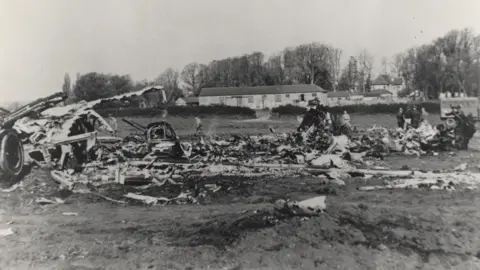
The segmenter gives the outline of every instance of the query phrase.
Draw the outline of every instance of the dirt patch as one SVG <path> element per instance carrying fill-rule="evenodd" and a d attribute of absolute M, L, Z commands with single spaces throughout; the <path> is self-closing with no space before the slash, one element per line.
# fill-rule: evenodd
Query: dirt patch
<path fill-rule="evenodd" d="M 3 226 L 11 227 L 15 231 L 14 235 L 0 238 L 0 247 L 5 247 L 0 257 L 0 269 L 72 269 L 83 265 L 84 269 L 231 269 L 283 269 L 389 269 L 401 262 L 408 262 L 410 266 L 398 269 L 457 269 L 463 265 L 468 269 L 478 266 L 480 219 L 478 191 L 440 191 L 401 189 L 366 192 L 357 190 L 358 186 L 375 184 L 384 180 L 352 178 L 345 181 L 346 186 L 338 186 L 324 176 L 312 177 L 266 177 L 251 179 L 239 176 L 200 178 L 188 183 L 188 190 L 202 192 L 206 185 L 215 185 L 219 191 L 209 193 L 196 205 L 145 206 L 128 200 L 126 205 L 116 204 L 92 195 L 76 194 L 58 189 L 58 185 L 50 179 L 47 172 L 35 171 L 26 178 L 22 189 L 0 194 L 2 209 L 0 220 Z M 302 200 L 327 193 L 327 212 L 316 217 L 281 216 L 273 210 L 273 203 L 278 199 Z M 126 192 L 139 191 L 135 187 L 112 186 L 104 187 L 111 197 L 118 199 Z M 179 193 L 174 185 L 147 190 L 151 196 L 165 196 Z M 66 203 L 51 205 L 40 205 L 34 202 L 37 197 L 62 198 Z M 64 212 L 75 212 L 78 216 L 63 216 Z"/>

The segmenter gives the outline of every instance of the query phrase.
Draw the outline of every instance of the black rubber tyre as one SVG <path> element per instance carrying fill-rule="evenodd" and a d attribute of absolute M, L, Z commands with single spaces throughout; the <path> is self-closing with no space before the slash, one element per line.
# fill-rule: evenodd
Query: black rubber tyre
<path fill-rule="evenodd" d="M 15 131 L 11 130 L 4 130 L 0 135 L 0 175 L 10 177 L 18 177 L 22 172 L 24 164 L 24 152 L 23 145 L 18 135 Z"/>

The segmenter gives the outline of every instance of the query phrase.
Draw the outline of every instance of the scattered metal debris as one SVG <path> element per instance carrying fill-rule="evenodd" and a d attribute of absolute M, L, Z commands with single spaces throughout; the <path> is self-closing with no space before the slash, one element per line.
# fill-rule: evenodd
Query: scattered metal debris
<path fill-rule="evenodd" d="M 61 93 L 33 102 L 13 112 L 8 112 L 3 119 L 0 135 L 0 170 L 9 175 L 18 177 L 25 163 L 51 169 L 51 177 L 63 187 L 76 192 L 90 193 L 118 203 L 124 202 L 100 195 L 79 186 L 85 184 L 91 187 L 113 184 L 137 186 L 138 193 L 129 192 L 123 197 L 148 204 L 195 203 L 206 194 L 222 191 L 222 186 L 210 183 L 192 184 L 191 178 L 211 177 L 217 175 L 242 175 L 252 177 L 262 177 L 288 175 L 323 174 L 336 185 L 346 185 L 342 178 L 355 175 L 364 177 L 379 176 L 413 177 L 410 181 L 396 182 L 380 187 L 363 188 L 370 189 L 413 186 L 438 180 L 438 176 L 422 176 L 410 171 L 391 171 L 386 168 L 373 168 L 371 159 L 382 159 L 386 156 L 396 153 L 411 155 L 421 155 L 449 150 L 453 146 L 451 134 L 424 122 L 418 129 L 390 130 L 375 126 L 366 130 L 351 129 L 335 132 L 319 118 L 311 115 L 298 119 L 301 123 L 299 130 L 280 134 L 271 129 L 272 134 L 260 136 L 233 136 L 226 138 L 198 136 L 189 142 L 181 141 L 170 124 L 165 121 L 151 123 L 145 126 L 128 119 L 121 119 L 138 130 L 141 134 L 131 134 L 124 138 L 98 134 L 114 132 L 108 122 L 94 110 L 94 106 L 115 99 L 126 99 L 133 95 L 140 95 L 146 92 L 162 90 L 162 87 L 149 87 L 140 91 L 105 99 L 56 107 L 65 98 Z M 319 197 L 308 201 L 298 202 L 285 202 L 281 208 L 298 209 L 305 214 L 312 215 L 325 208 L 325 198 Z M 150 187 L 175 187 L 170 197 L 153 197 L 140 193 Z M 58 203 L 43 198 L 37 203 Z M 454 170 L 461 171 L 466 170 L 466 163 Z M 2 192 L 10 192 L 19 187 L 13 187 Z M 24 148 L 27 154 L 24 158 Z M 371 169 L 357 169 L 361 167 Z"/>

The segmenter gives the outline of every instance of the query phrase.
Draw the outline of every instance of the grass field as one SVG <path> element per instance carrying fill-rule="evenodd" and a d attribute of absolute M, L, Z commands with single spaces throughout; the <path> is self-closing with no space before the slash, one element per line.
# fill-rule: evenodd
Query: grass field
<path fill-rule="evenodd" d="M 443 191 L 398 189 L 365 192 L 357 190 L 358 186 L 369 185 L 378 179 L 349 179 L 342 188 L 317 177 L 286 178 L 281 176 L 246 180 L 238 176 L 220 177 L 214 181 L 231 181 L 231 188 L 217 193 L 202 205 L 150 206 L 112 203 L 91 195 L 74 194 L 57 190 L 58 186 L 45 171 L 36 169 L 24 179 L 23 188 L 10 192 L 0 192 L 0 229 L 12 228 L 14 235 L 0 236 L 0 269 L 182 269 L 326 269 L 480 269 L 480 192 L 475 190 L 467 191 Z M 279 198 L 300 200 L 321 194 L 327 195 L 327 212 L 318 217 L 307 218 L 291 217 L 274 226 L 266 226 L 263 213 L 271 211 L 273 203 Z M 474 171 L 480 160 L 480 152 L 464 151 L 453 157 L 447 153 L 434 157 L 388 157 L 386 163 L 395 168 L 405 165 L 413 168 L 426 169 L 450 168 L 466 161 Z M 216 134 L 235 133 L 267 133 L 269 125 L 280 131 L 289 131 L 299 125 L 294 118 L 276 122 L 240 121 L 216 118 L 204 120 L 204 126 Z M 352 115 L 352 124 L 363 127 L 374 125 L 393 126 L 396 122 L 394 116 L 378 116 Z M 180 136 L 187 135 L 193 132 L 194 119 L 168 118 Z M 40 197 L 51 198 L 59 197 L 66 201 L 62 204 L 40 205 L 34 201 Z M 119 121 L 122 136 L 134 129 Z M 146 124 L 160 119 L 136 118 L 139 123 Z M 78 215 L 64 215 L 70 212 Z"/>
<path fill-rule="evenodd" d="M 264 120 L 260 119 L 242 120 L 232 119 L 217 117 L 208 118 L 202 119 L 203 128 L 205 133 L 210 134 L 234 134 L 257 133 L 264 134 L 269 133 L 269 127 L 273 127 L 276 132 L 288 132 L 296 129 L 299 125 L 298 120 L 293 117 L 283 118 L 276 120 Z M 126 119 L 135 121 L 145 126 L 152 122 L 163 120 L 168 121 L 173 127 L 179 136 L 183 136 L 195 133 L 195 118 L 171 117 L 162 118 L 142 117 L 129 118 L 125 117 Z M 395 127 L 397 124 L 395 115 L 382 114 L 374 115 L 351 115 L 351 124 L 363 128 L 378 125 L 386 127 Z M 119 136 L 124 136 L 136 130 L 118 118 L 118 124 L 120 132 Z M 429 122 L 433 124 L 440 123 L 440 116 L 433 114 L 428 117 Z"/>

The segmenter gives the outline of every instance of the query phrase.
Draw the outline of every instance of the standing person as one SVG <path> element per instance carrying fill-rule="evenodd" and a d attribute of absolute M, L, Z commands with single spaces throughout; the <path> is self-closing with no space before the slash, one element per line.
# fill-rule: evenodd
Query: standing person
<path fill-rule="evenodd" d="M 457 117 L 459 124 L 456 125 L 460 127 L 458 127 L 458 130 L 461 134 L 461 140 L 459 144 L 461 150 L 467 150 L 470 139 L 472 138 L 476 130 L 475 129 L 475 124 L 472 115 L 467 116 L 462 109 L 461 105 L 457 105 Z"/>
<path fill-rule="evenodd" d="M 455 135 L 455 144 L 458 149 L 466 149 L 468 146 L 468 140 L 466 140 L 465 132 L 466 130 L 465 116 L 460 106 L 451 106 L 451 112 L 446 114 L 448 116 L 453 116 L 455 123 L 454 133 Z"/>
<path fill-rule="evenodd" d="M 399 128 L 404 129 L 405 125 L 405 121 L 403 108 L 401 107 L 400 107 L 398 112 L 397 113 L 396 118 L 397 116 L 397 124 Z"/>
<path fill-rule="evenodd" d="M 350 116 L 347 112 L 346 110 L 345 110 L 341 118 L 341 125 L 344 126 L 342 125 L 350 126 L 350 120 L 351 120 Z"/>
<path fill-rule="evenodd" d="M 339 132 L 340 135 L 344 135 L 349 136 L 351 131 L 351 127 L 350 120 L 351 120 L 350 116 L 347 112 L 346 109 L 343 114 L 344 115 L 341 115 L 337 121 L 335 121 L 336 126 L 338 125 L 338 121 L 340 125 L 339 127 L 335 127 L 339 129 L 337 133 Z"/>
<path fill-rule="evenodd" d="M 424 119 L 428 117 L 429 115 L 429 114 L 425 109 L 424 107 L 421 108 L 422 118 Z"/>
<path fill-rule="evenodd" d="M 113 130 L 113 136 L 117 137 L 117 132 L 118 126 L 116 118 L 111 114 L 109 114 L 108 121 L 109 124 Z"/>
<path fill-rule="evenodd" d="M 330 113 L 327 111 L 325 114 L 325 118 L 324 122 L 326 127 L 328 131 L 333 132 L 333 124 Z"/>
<path fill-rule="evenodd" d="M 404 128 L 405 130 L 409 128 L 411 126 L 412 122 L 413 114 L 412 110 L 412 106 L 410 104 L 407 108 L 405 114 L 404 112 L 404 117 L 405 121 L 404 124 Z"/>
<path fill-rule="evenodd" d="M 417 106 L 413 106 L 412 113 L 412 127 L 416 129 L 419 127 L 421 121 L 422 115 L 420 111 L 419 111 Z"/>
<path fill-rule="evenodd" d="M 196 129 L 195 134 L 199 134 L 203 133 L 202 127 L 202 123 L 199 117 L 195 117 L 196 123 Z"/>

